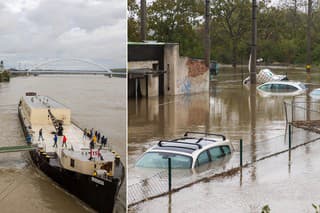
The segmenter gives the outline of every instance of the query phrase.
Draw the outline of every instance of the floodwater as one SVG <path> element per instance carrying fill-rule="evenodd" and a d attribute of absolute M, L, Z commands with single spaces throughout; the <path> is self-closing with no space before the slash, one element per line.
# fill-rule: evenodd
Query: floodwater
<path fill-rule="evenodd" d="M 123 162 L 126 162 L 126 98 L 126 80 L 122 78 L 110 78 L 103 76 L 67 75 L 42 75 L 34 77 L 20 77 L 12 78 L 9 83 L 0 83 L 0 146 L 23 145 L 25 142 L 22 130 L 18 119 L 17 106 L 20 98 L 25 92 L 32 91 L 42 95 L 46 95 L 51 97 L 71 108 L 72 115 L 72 119 L 78 123 L 82 128 L 93 128 L 98 130 L 107 136 L 112 144 L 112 148 L 121 156 Z M 28 153 L 7 153 L 5 154 L 0 154 L 0 202 L 1 212 L 35 212 L 91 212 L 93 211 L 76 198 L 57 186 L 48 178 L 37 170 L 30 162 Z M 116 203 L 115 212 L 125 212 L 126 200 L 126 185 L 124 184 L 121 189 Z"/>
<path fill-rule="evenodd" d="M 209 93 L 205 93 L 187 96 L 180 96 L 144 99 L 131 99 L 128 103 L 128 159 L 129 177 L 128 182 L 129 188 L 147 177 L 154 177 L 157 171 L 145 169 L 134 168 L 134 164 L 140 155 L 160 139 L 171 139 L 183 136 L 185 131 L 202 131 L 223 134 L 231 141 L 235 148 L 235 152 L 232 157 L 216 164 L 207 166 L 198 170 L 189 172 L 178 170 L 173 171 L 173 187 L 183 185 L 239 166 L 239 140 L 243 138 L 244 148 L 244 163 L 255 162 L 262 158 L 287 149 L 288 143 L 284 102 L 299 101 L 314 101 L 320 103 L 319 100 L 313 100 L 306 94 L 294 97 L 261 97 L 255 90 L 242 86 L 240 79 L 247 76 L 230 70 L 222 70 L 211 84 Z M 318 194 L 320 187 L 320 181 L 316 178 L 319 173 L 319 163 L 320 157 L 317 153 L 320 148 L 320 135 L 294 128 L 292 146 L 312 140 L 316 142 L 298 148 L 291 151 L 290 160 L 287 152 L 254 163 L 233 175 L 216 178 L 200 182 L 175 192 L 170 196 L 165 196 L 140 203 L 130 208 L 131 212 L 205 212 L 210 208 L 214 212 L 261 212 L 262 207 L 268 204 L 273 212 L 313 212 L 312 202 L 318 204 Z M 320 75 L 316 72 L 308 75 L 302 70 L 275 70 L 276 74 L 287 73 L 290 80 L 298 80 L 308 84 L 308 92 L 314 88 L 320 87 Z M 303 118 L 308 117 L 303 111 L 296 113 Z"/>

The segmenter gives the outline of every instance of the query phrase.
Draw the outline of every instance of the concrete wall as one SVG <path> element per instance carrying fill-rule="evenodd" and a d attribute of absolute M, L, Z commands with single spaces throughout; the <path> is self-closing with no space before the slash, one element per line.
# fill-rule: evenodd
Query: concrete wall
<path fill-rule="evenodd" d="M 49 118 L 48 117 L 48 109 L 44 108 L 38 109 L 40 108 L 32 108 L 30 114 L 30 120 L 31 124 L 36 125 L 47 125 L 52 123 L 51 119 Z M 63 120 L 65 125 L 69 125 L 71 122 L 71 113 L 70 109 L 56 109 L 52 108 L 51 111 L 54 116 L 59 120 Z"/>
<path fill-rule="evenodd" d="M 170 95 L 189 94 L 209 91 L 209 68 L 206 67 L 203 60 L 192 59 L 187 57 L 180 57 L 179 52 L 179 44 L 166 44 L 164 51 L 164 66 L 167 73 L 165 74 L 164 79 L 165 95 Z"/>
<path fill-rule="evenodd" d="M 151 97 L 158 96 L 159 94 L 159 77 L 157 76 L 153 76 L 152 74 L 149 74 L 142 79 L 141 77 L 139 80 L 140 83 L 141 95 L 146 97 L 148 92 L 148 96 Z M 158 61 L 134 61 L 132 62 L 128 62 L 128 68 L 131 69 L 148 69 L 152 70 L 154 64 L 158 64 Z M 146 86 L 147 80 L 148 82 L 148 89 Z M 130 89 L 135 89 L 134 86 L 130 85 L 133 87 Z"/>

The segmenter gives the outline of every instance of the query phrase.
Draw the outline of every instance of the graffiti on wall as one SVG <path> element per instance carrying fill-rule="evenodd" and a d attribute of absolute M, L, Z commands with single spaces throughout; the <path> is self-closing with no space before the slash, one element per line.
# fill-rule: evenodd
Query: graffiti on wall
<path fill-rule="evenodd" d="M 195 59 L 191 59 L 189 58 L 187 62 L 188 72 L 188 76 L 191 77 L 196 77 L 202 75 L 207 72 L 208 72 L 209 69 L 208 68 L 205 64 L 203 60 Z"/>
<path fill-rule="evenodd" d="M 203 60 L 186 58 L 185 59 L 182 66 L 183 67 L 180 71 L 180 78 L 177 82 L 177 87 L 179 95 L 180 94 L 189 94 L 197 92 L 206 91 L 207 91 L 208 85 L 208 76 L 209 70 L 205 65 Z"/>
<path fill-rule="evenodd" d="M 179 87 L 180 89 L 180 93 L 185 94 L 190 94 L 191 92 L 191 82 L 189 78 L 188 77 L 184 77 L 186 78 L 180 82 L 178 82 Z"/>

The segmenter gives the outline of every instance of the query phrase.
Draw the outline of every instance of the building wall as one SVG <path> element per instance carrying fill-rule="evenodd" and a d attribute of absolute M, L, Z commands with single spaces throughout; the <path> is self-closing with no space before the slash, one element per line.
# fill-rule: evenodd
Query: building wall
<path fill-rule="evenodd" d="M 151 69 L 153 68 L 153 64 L 158 64 L 158 61 L 154 60 L 150 60 L 146 61 L 129 61 L 128 64 L 128 69 L 142 69 L 144 68 Z"/>
<path fill-rule="evenodd" d="M 138 80 L 140 83 L 140 87 L 141 91 L 140 91 L 142 96 L 147 96 L 147 92 L 149 97 L 159 96 L 159 77 L 157 76 L 153 76 L 152 74 L 148 74 L 145 78 L 138 79 Z M 128 68 L 131 69 L 148 69 L 152 70 L 154 64 L 158 64 L 160 62 L 156 61 L 152 60 L 153 61 L 134 61 L 128 62 Z M 136 83 L 134 82 L 136 81 L 131 81 L 129 86 L 131 90 L 132 89 L 136 89 L 135 88 L 136 85 L 131 85 Z M 148 80 L 148 92 L 147 90 L 146 85 L 146 77 Z"/>
<path fill-rule="evenodd" d="M 189 94 L 209 91 L 209 68 L 205 66 L 204 62 L 203 60 L 193 59 L 186 57 L 180 57 L 179 52 L 179 44 L 166 44 L 164 51 L 164 65 L 166 72 L 164 79 L 165 95 L 172 95 Z"/>

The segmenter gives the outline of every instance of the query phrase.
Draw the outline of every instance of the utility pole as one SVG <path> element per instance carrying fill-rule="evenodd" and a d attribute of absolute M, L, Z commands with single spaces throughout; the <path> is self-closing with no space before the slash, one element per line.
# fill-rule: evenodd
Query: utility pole
<path fill-rule="evenodd" d="M 296 27 L 297 27 L 296 23 L 297 15 L 297 0 L 294 0 L 294 15 L 293 24 L 294 36 L 294 40 L 296 37 Z"/>
<path fill-rule="evenodd" d="M 210 65 L 211 46 L 210 43 L 210 0 L 205 0 L 205 39 L 204 43 L 205 47 L 205 63 L 208 68 Z"/>
<path fill-rule="evenodd" d="M 256 54 L 257 36 L 257 22 L 256 18 L 257 14 L 257 4 L 256 0 L 252 0 L 252 40 L 251 55 L 250 74 L 250 83 L 252 84 L 256 84 Z"/>
<path fill-rule="evenodd" d="M 140 5 L 140 25 L 141 23 L 140 30 L 140 37 L 141 41 L 147 40 L 146 39 L 146 0 L 141 0 Z"/>
<path fill-rule="evenodd" d="M 311 49 L 311 36 L 312 18 L 312 0 L 308 0 L 308 12 L 307 29 L 307 51 L 306 68 L 306 72 L 310 72 L 311 70 L 312 56 Z"/>

